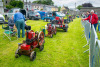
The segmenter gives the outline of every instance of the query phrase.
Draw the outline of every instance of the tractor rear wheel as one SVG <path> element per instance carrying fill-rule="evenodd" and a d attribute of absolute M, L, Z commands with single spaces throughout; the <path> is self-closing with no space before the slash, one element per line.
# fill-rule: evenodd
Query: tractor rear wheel
<path fill-rule="evenodd" d="M 36 57 L 36 52 L 34 51 L 32 51 L 30 55 L 30 61 L 34 61 Z"/>
<path fill-rule="evenodd" d="M 67 28 L 63 30 L 65 31 L 66 32 L 67 32 Z"/>
<path fill-rule="evenodd" d="M 44 48 L 44 44 L 43 44 L 39 47 L 39 48 L 41 52 Z"/>
<path fill-rule="evenodd" d="M 34 17 L 32 17 L 32 20 L 34 20 Z"/>
<path fill-rule="evenodd" d="M 17 58 L 22 55 L 19 53 L 19 49 L 17 49 L 15 53 L 15 58 Z"/>
<path fill-rule="evenodd" d="M 55 36 L 57 32 L 55 30 L 54 32 Z"/>

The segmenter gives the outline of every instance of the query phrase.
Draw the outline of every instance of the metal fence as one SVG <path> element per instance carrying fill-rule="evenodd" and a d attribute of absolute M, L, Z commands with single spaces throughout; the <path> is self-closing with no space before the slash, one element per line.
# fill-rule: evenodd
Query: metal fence
<path fill-rule="evenodd" d="M 89 56 L 90 54 L 89 59 L 89 67 L 100 67 L 100 40 L 98 40 L 98 37 L 93 25 L 91 24 L 87 21 L 81 21 L 82 25 L 84 29 L 84 32 L 87 42 L 88 43 L 84 46 L 83 47 L 87 46 L 86 45 L 89 45 L 89 49 L 85 51 L 84 52 L 84 53 L 89 50 Z"/>

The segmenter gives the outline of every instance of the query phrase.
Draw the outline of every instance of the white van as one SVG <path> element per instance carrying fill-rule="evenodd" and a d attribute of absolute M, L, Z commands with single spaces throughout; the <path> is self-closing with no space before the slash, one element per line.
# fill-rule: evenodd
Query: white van
<path fill-rule="evenodd" d="M 0 24 L 4 23 L 5 20 L 3 15 L 1 13 L 0 15 Z"/>
<path fill-rule="evenodd" d="M 26 18 L 26 10 L 24 9 L 17 8 L 13 8 L 9 10 L 8 13 L 5 14 L 5 19 L 7 20 L 15 14 L 17 10 L 20 11 Z"/>

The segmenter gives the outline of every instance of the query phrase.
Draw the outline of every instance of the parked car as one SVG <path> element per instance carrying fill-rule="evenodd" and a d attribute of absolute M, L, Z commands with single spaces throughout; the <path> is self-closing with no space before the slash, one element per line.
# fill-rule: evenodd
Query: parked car
<path fill-rule="evenodd" d="M 43 20 L 43 18 L 45 15 L 45 11 L 38 11 L 39 15 L 40 13 L 41 20 Z"/>
<path fill-rule="evenodd" d="M 20 11 L 26 18 L 26 10 L 24 9 L 17 8 L 13 8 L 11 9 L 6 13 L 5 14 L 5 19 L 7 20 L 11 17 L 16 13 L 16 10 Z"/>
<path fill-rule="evenodd" d="M 44 17 L 41 19 L 43 20 L 47 22 L 47 21 L 50 22 L 54 20 L 55 18 L 52 13 L 53 12 L 46 12 Z"/>
<path fill-rule="evenodd" d="M 40 14 L 37 12 L 32 11 L 28 11 L 27 14 L 27 18 L 29 18 L 31 20 L 39 20 L 40 18 Z"/>
<path fill-rule="evenodd" d="M 4 23 L 5 20 L 3 15 L 1 13 L 0 15 L 0 24 Z"/>
<path fill-rule="evenodd" d="M 65 17 L 65 14 L 57 11 L 54 11 L 52 12 L 54 17 Z"/>

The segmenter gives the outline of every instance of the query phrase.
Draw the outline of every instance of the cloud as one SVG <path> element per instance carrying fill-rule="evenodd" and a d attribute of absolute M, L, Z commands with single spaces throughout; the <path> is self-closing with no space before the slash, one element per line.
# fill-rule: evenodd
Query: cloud
<path fill-rule="evenodd" d="M 84 3 L 89 3 L 89 2 L 93 4 L 93 6 L 98 7 L 100 7 L 100 1 L 99 3 L 100 0 L 51 0 L 55 3 L 53 4 L 59 6 L 64 6 L 62 5 L 67 6 L 70 8 L 75 8 L 75 4 L 76 2 L 76 6 L 81 5 Z M 28 0 L 26 1 L 31 1 L 32 2 L 36 0 Z M 25 1 L 27 0 L 23 0 Z"/>
<path fill-rule="evenodd" d="M 98 7 L 100 7 L 100 5 L 98 4 L 100 4 L 99 0 L 53 0 L 55 5 L 60 6 L 64 6 L 62 5 L 67 6 L 70 8 L 75 8 L 75 4 L 76 2 L 76 6 L 81 5 L 84 3 L 89 3 L 89 2 L 93 4 L 93 6 Z"/>

